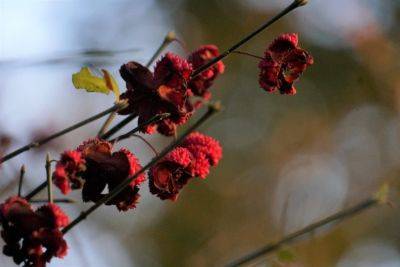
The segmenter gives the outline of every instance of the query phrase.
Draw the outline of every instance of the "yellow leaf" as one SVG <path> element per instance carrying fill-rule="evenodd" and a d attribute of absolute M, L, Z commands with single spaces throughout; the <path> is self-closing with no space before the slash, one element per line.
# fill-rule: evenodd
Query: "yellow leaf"
<path fill-rule="evenodd" d="M 91 73 L 88 67 L 83 67 L 79 72 L 72 75 L 72 81 L 76 89 L 84 89 L 89 92 L 97 92 L 107 94 L 109 94 L 110 90 L 107 86 L 104 78 L 95 76 Z"/>
<path fill-rule="evenodd" d="M 72 75 L 72 81 L 76 89 L 84 89 L 88 92 L 96 92 L 105 94 L 109 94 L 111 90 L 114 94 L 117 102 L 119 100 L 120 92 L 116 81 L 112 75 L 106 70 L 102 69 L 103 77 L 100 77 L 93 75 L 88 67 L 83 67 L 79 72 Z"/>
<path fill-rule="evenodd" d="M 107 70 L 103 69 L 102 70 L 102 71 L 104 75 L 104 79 L 106 83 L 107 88 L 112 91 L 113 91 L 115 96 L 117 102 L 119 99 L 120 93 L 118 85 L 116 82 L 116 80 L 114 78 Z"/>
<path fill-rule="evenodd" d="M 380 204 L 384 204 L 388 203 L 389 187 L 388 183 L 386 181 L 374 195 L 374 197 Z"/>

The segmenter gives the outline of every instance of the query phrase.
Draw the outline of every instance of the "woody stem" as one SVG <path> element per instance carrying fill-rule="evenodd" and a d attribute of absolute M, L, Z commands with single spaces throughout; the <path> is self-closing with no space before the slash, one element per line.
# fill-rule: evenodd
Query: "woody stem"
<path fill-rule="evenodd" d="M 20 174 L 18 188 L 18 196 L 21 197 L 22 190 L 22 186 L 25 173 L 25 165 L 22 165 L 20 170 Z"/>
<path fill-rule="evenodd" d="M 74 220 L 61 231 L 65 234 L 72 229 L 72 228 L 83 220 L 98 208 L 111 200 L 121 192 L 125 188 L 135 179 L 140 175 L 153 166 L 166 155 L 177 146 L 191 133 L 200 126 L 213 115 L 220 110 L 220 105 L 210 105 L 207 112 L 194 124 L 185 131 L 176 141 L 172 143 L 168 146 L 156 156 L 146 165 L 132 176 L 127 178 L 108 194 L 101 199 L 93 205 L 88 209 L 84 211 Z"/>
<path fill-rule="evenodd" d="M 255 260 L 268 254 L 272 252 L 302 236 L 312 232 L 317 229 L 333 222 L 342 220 L 359 213 L 372 207 L 378 204 L 380 202 L 375 198 L 369 198 L 352 207 L 345 209 L 323 219 L 315 223 L 311 224 L 300 230 L 290 234 L 286 236 L 279 241 L 273 242 L 246 255 L 230 263 L 225 267 L 235 267 L 240 266 Z"/>
<path fill-rule="evenodd" d="M 51 167 L 51 162 L 49 153 L 47 153 L 46 158 L 46 162 L 45 166 L 46 172 L 46 177 L 48 192 L 48 201 L 49 203 L 53 203 L 53 199 L 52 184 Z"/>
<path fill-rule="evenodd" d="M 116 104 L 112 107 L 93 116 L 75 124 L 60 131 L 44 138 L 37 141 L 35 141 L 16 150 L 6 155 L 0 159 L 0 164 L 1 164 L 6 161 L 33 148 L 36 148 L 41 146 L 59 137 L 79 128 L 104 116 L 112 112 L 126 107 L 128 103 L 120 103 Z"/>
<path fill-rule="evenodd" d="M 233 51 L 232 53 L 244 55 L 257 59 L 262 60 L 265 59 L 261 57 L 247 52 L 239 51 Z"/>

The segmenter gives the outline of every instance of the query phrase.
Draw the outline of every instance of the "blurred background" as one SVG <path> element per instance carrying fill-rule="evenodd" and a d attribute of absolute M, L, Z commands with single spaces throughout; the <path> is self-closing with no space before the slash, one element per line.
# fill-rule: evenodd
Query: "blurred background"
<path fill-rule="evenodd" d="M 399 47 L 400 0 L 310 0 L 308 5 L 291 13 L 239 50 L 262 56 L 268 43 L 280 33 L 299 32 L 301 46 L 313 54 L 315 62 L 296 85 L 298 92 L 296 96 L 270 95 L 258 87 L 258 60 L 235 54 L 224 60 L 226 71 L 216 82 L 212 90 L 215 100 L 222 100 L 225 110 L 202 127 L 202 131 L 219 139 L 224 149 L 224 158 L 207 179 L 192 181 L 182 192 L 177 203 L 162 201 L 149 194 L 147 186 L 142 186 L 142 201 L 134 211 L 120 213 L 113 207 L 102 207 L 68 235 L 69 255 L 63 260 L 54 259 L 49 266 L 221 266 L 244 254 L 369 197 L 387 180 L 395 185 L 400 176 L 400 60 Z M 237 0 L 57 1 L 0 0 L 0 132 L 4 149 L 10 151 L 34 139 L 46 135 L 112 106 L 113 97 L 74 90 L 70 76 L 82 66 L 105 68 L 119 78 L 120 88 L 124 87 L 118 73 L 119 65 L 130 60 L 146 63 L 169 30 L 174 30 L 190 51 L 202 44 L 216 44 L 223 50 L 286 6 L 291 0 Z M 394 195 L 395 208 L 384 206 L 371 209 L 337 225 L 329 225 L 284 249 L 294 256 L 291 262 L 283 262 L 278 252 L 260 260 L 250 266 L 311 267 L 331 266 L 340 267 L 400 267 L 399 206 Z M 99 120 L 39 149 L 4 163 L 0 171 L 0 201 L 16 193 L 19 168 L 24 163 L 28 169 L 23 189 L 26 193 L 45 179 L 44 158 L 47 150 L 55 158 L 64 150 L 73 148 L 83 140 L 95 134 L 104 120 Z M 138 155 L 143 164 L 151 159 L 153 153 L 138 140 L 130 139 L 121 143 Z M 165 146 L 171 139 L 155 135 L 147 138 L 159 148 Z M 63 205 L 72 218 L 88 205 Z M 188 53 L 175 43 L 168 49 L 184 56 Z M 0 255 L 0 266 L 14 266 L 9 258 Z M 71 197 L 80 198 L 78 192 Z"/>

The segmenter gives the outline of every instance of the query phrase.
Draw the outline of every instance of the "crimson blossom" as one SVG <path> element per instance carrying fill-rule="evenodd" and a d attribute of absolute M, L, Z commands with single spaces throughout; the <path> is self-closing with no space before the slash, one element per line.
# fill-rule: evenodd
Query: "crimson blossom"
<path fill-rule="evenodd" d="M 5 242 L 3 249 L 3 253 L 8 256 L 12 257 L 16 264 L 22 264 L 27 267 L 43 267 L 54 257 L 63 258 L 67 253 L 67 244 L 60 229 L 68 225 L 69 219 L 59 206 L 50 203 L 39 208 L 34 211 L 29 203 L 25 199 L 15 196 L 8 199 L 0 205 L 0 223 L 2 227 L 1 236 Z"/>
<path fill-rule="evenodd" d="M 53 176 L 54 184 L 65 194 L 69 193 L 72 189 L 78 189 L 82 188 L 82 197 L 85 202 L 91 201 L 95 202 L 104 197 L 103 191 L 106 187 L 110 192 L 126 179 L 132 176 L 142 168 L 137 158 L 131 152 L 124 148 L 120 149 L 119 151 L 113 152 L 113 145 L 109 142 L 97 138 L 95 139 L 90 139 L 79 146 L 76 150 L 64 152 L 57 164 Z M 125 211 L 135 208 L 140 196 L 138 193 L 140 184 L 146 180 L 145 174 L 141 174 L 135 179 L 127 187 L 111 200 L 105 203 L 108 205 L 115 205 L 121 211 Z"/>
<path fill-rule="evenodd" d="M 225 64 L 221 61 L 219 61 L 209 68 L 205 70 L 198 75 L 192 78 L 189 83 L 189 87 L 195 96 L 199 96 L 207 100 L 211 99 L 211 93 L 209 89 L 212 85 L 214 81 L 219 75 L 223 73 L 225 69 Z M 219 52 L 218 47 L 214 45 L 204 45 L 189 55 L 188 60 L 192 65 L 195 70 L 207 63 L 211 60 L 220 55 Z"/>
<path fill-rule="evenodd" d="M 218 141 L 213 138 L 197 132 L 191 134 L 183 141 L 181 145 L 176 148 L 169 153 L 148 171 L 149 179 L 149 183 L 150 193 L 157 195 L 161 200 L 169 199 L 173 201 L 177 200 L 180 190 L 187 184 L 189 180 L 195 177 L 205 179 L 209 172 L 210 167 L 217 165 L 222 156 L 222 149 Z"/>
<path fill-rule="evenodd" d="M 166 53 L 162 59 L 156 63 L 154 73 L 139 63 L 132 61 L 121 66 L 120 71 L 121 77 L 126 81 L 127 91 L 121 95 L 121 99 L 128 99 L 129 106 L 118 113 L 123 114 L 133 114 L 137 116 L 139 125 L 160 114 L 169 113 L 170 116 L 160 121 L 148 125 L 142 128 L 143 132 L 150 134 L 156 131 L 167 136 L 175 135 L 177 125 L 181 125 L 189 119 L 193 112 L 193 106 L 189 100 L 190 91 L 187 87 L 192 71 L 192 65 L 186 60 L 172 53 Z"/>
<path fill-rule="evenodd" d="M 298 35 L 294 33 L 282 34 L 273 41 L 265 52 L 264 57 L 259 64 L 260 73 L 259 76 L 259 83 L 262 88 L 268 92 L 274 92 L 278 90 L 281 94 L 287 94 L 292 95 L 296 94 L 296 90 L 293 84 L 305 70 L 309 66 L 313 64 L 313 57 L 306 51 L 300 48 L 298 44 Z"/>

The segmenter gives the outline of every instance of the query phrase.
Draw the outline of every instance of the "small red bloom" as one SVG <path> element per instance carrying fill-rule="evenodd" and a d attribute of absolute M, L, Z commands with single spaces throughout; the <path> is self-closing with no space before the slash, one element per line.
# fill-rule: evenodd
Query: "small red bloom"
<path fill-rule="evenodd" d="M 189 135 L 182 143 L 182 144 L 173 150 L 162 160 L 149 170 L 149 182 L 150 192 L 156 195 L 161 199 L 169 199 L 174 201 L 177 199 L 179 192 L 188 182 L 191 178 L 198 177 L 204 179 L 209 174 L 210 166 L 216 166 L 221 158 L 222 156 L 222 149 L 218 141 L 208 136 L 196 132 Z"/>
<path fill-rule="evenodd" d="M 149 170 L 149 180 L 150 192 L 157 195 L 161 200 L 168 199 L 175 201 L 177 199 L 179 192 L 187 183 L 192 176 L 191 164 L 192 156 L 188 149 L 183 148 L 179 147 L 170 152 L 165 158 Z"/>
<path fill-rule="evenodd" d="M 208 159 L 211 166 L 216 166 L 222 157 L 222 149 L 218 141 L 211 137 L 198 132 L 194 132 L 189 135 L 183 142 L 181 146 L 188 148 L 193 154 L 198 154 L 196 153 L 204 154 L 207 159 Z"/>
<path fill-rule="evenodd" d="M 174 134 L 177 126 L 186 122 L 193 112 L 193 107 L 189 100 L 189 89 L 187 89 L 187 84 L 190 78 L 192 71 L 192 66 L 184 59 L 172 53 L 167 53 L 156 65 L 154 74 L 147 68 L 136 62 L 129 62 L 121 66 L 120 71 L 122 78 L 126 81 L 127 91 L 121 95 L 121 99 L 127 99 L 129 103 L 129 107 L 119 112 L 122 114 L 134 114 L 138 116 L 138 123 L 142 124 L 159 114 L 168 113 L 171 115 L 161 121 L 150 124 L 142 129 L 143 132 L 150 134 L 156 131 L 164 135 L 170 136 Z"/>
<path fill-rule="evenodd" d="M 26 200 L 19 197 L 11 197 L 4 203 L 0 205 L 0 222 L 2 226 L 1 235 L 6 244 L 3 249 L 3 254 L 13 257 L 16 264 L 24 263 L 24 266 L 41 267 L 46 265 L 46 262 L 50 262 L 53 257 L 57 257 L 61 258 L 65 256 L 67 252 L 67 245 L 60 228 L 65 226 L 70 222 L 68 217 L 56 204 L 49 204 L 41 207 L 34 211 Z"/>
<path fill-rule="evenodd" d="M 80 187 L 72 187 L 72 189 L 76 189 L 82 188 L 82 197 L 85 202 L 90 201 L 96 202 L 104 196 L 103 192 L 106 187 L 110 192 L 126 179 L 132 176 L 142 168 L 137 158 L 128 150 L 123 148 L 113 153 L 113 147 L 111 143 L 100 139 L 95 138 L 84 142 L 75 150 L 67 154 L 79 155 L 80 161 L 84 165 L 76 172 L 68 171 L 67 165 L 63 160 L 64 153 L 61 159 L 60 168 L 55 170 L 53 177 L 56 177 L 55 184 L 64 192 L 68 193 L 71 189 L 68 184 L 74 183 L 75 180 L 80 181 Z M 134 208 L 137 203 L 140 196 L 138 193 L 140 184 L 146 180 L 145 174 L 141 174 L 135 179 L 131 183 L 129 187 L 125 189 L 105 205 L 114 205 L 120 210 L 125 211 L 129 209 Z M 59 177 L 63 177 L 62 181 Z M 63 182 L 56 182 L 59 180 Z M 69 188 L 69 190 L 64 189 Z"/>
<path fill-rule="evenodd" d="M 74 190 L 82 187 L 82 182 L 80 178 L 80 173 L 84 170 L 85 166 L 85 162 L 81 155 L 80 151 L 75 150 L 73 151 L 66 151 L 61 155 L 61 159 L 57 162 L 55 170 L 53 174 L 53 181 L 56 186 L 60 188 L 60 189 L 63 194 L 68 194 L 71 190 L 71 186 Z"/>
<path fill-rule="evenodd" d="M 217 63 L 192 79 L 189 84 L 189 87 L 192 91 L 194 95 L 202 97 L 207 100 L 211 98 L 211 94 L 208 89 L 212 86 L 213 82 L 218 76 L 224 72 L 225 66 L 222 61 L 218 61 Z M 219 56 L 219 52 L 217 46 L 213 45 L 203 45 L 197 50 L 193 52 L 189 55 L 188 60 L 192 65 L 194 69 L 196 69 L 203 65 L 207 63 L 215 57 Z"/>
<path fill-rule="evenodd" d="M 309 53 L 298 46 L 298 35 L 293 33 L 291 34 L 284 34 L 275 39 L 265 52 L 264 59 L 260 61 L 259 66 L 260 72 L 259 79 L 259 83 L 262 88 L 269 92 L 274 92 L 278 89 L 281 94 L 288 94 L 292 95 L 296 94 L 296 90 L 293 84 L 305 70 L 309 66 L 313 64 L 313 58 Z"/>

